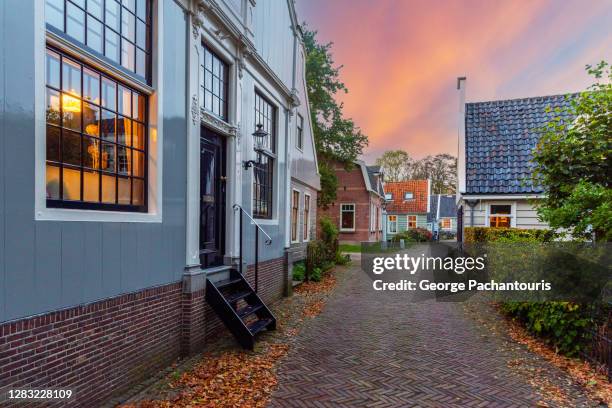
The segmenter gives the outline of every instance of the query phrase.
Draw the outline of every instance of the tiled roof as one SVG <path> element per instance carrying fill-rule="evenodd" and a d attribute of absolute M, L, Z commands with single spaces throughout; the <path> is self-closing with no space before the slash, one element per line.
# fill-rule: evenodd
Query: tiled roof
<path fill-rule="evenodd" d="M 380 175 L 380 166 L 366 166 L 367 171 L 370 182 L 370 185 L 374 191 L 376 191 L 379 195 L 384 196 L 384 191 Z"/>
<path fill-rule="evenodd" d="M 466 103 L 466 193 L 539 193 L 543 189 L 533 185 L 530 179 L 533 166 L 531 162 L 532 152 L 538 142 L 539 136 L 535 129 L 543 126 L 553 118 L 561 115 L 562 120 L 567 121 L 574 120 L 563 111 L 559 113 L 555 112 L 555 108 L 564 108 L 570 104 L 570 99 L 563 95 L 473 103 Z M 552 111 L 546 111 L 549 105 Z"/>
<path fill-rule="evenodd" d="M 407 213 L 427 213 L 428 195 L 428 180 L 407 180 L 409 181 L 397 182 L 388 182 L 384 184 L 385 193 L 392 194 L 392 199 L 387 201 L 387 212 L 396 214 Z M 413 193 L 413 199 L 407 200 L 404 199 L 405 195 L 408 192 Z"/>
<path fill-rule="evenodd" d="M 454 195 L 440 195 L 436 194 L 430 196 L 430 211 L 427 215 L 427 222 L 432 222 L 438 218 L 456 217 L 457 215 L 456 200 Z M 438 202 L 440 205 L 440 209 L 438 214 Z"/>

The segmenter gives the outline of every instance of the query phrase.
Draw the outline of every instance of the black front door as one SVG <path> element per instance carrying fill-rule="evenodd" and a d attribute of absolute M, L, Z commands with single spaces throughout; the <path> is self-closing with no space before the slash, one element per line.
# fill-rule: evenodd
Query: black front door
<path fill-rule="evenodd" d="M 201 144 L 200 201 L 200 261 L 203 268 L 222 265 L 224 252 L 225 222 L 225 142 L 224 138 L 205 128 L 202 128 L 201 137 Z"/>

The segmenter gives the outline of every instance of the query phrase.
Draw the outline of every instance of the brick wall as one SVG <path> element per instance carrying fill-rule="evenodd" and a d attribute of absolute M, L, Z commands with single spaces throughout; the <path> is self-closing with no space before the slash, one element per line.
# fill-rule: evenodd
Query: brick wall
<path fill-rule="evenodd" d="M 76 397 L 68 401 L 58 401 L 54 406 L 95 406 L 127 391 L 130 387 L 151 376 L 182 355 L 190 355 L 203 350 L 207 342 L 230 335 L 219 318 L 205 301 L 205 289 L 184 294 L 181 282 L 149 289 L 90 304 L 0 325 L 0 398 L 6 395 L 5 388 L 73 388 Z M 259 263 L 259 294 L 267 304 L 282 297 L 286 282 L 286 267 L 284 257 Z M 254 265 L 247 269 L 247 278 L 254 288 Z M 24 407 L 35 405 L 15 402 L 14 406 Z M 0 407 L 13 406 L 0 399 Z"/>
<path fill-rule="evenodd" d="M 96 406 L 166 366 L 180 354 L 181 341 L 182 287 L 180 283 L 153 288 L 90 304 L 5 324 L 0 327 L 0 390 L 10 387 L 68 387 L 74 390 L 77 399 L 71 399 L 69 404 L 58 402 L 55 406 Z M 20 403 L 20 407 L 31 406 Z"/>

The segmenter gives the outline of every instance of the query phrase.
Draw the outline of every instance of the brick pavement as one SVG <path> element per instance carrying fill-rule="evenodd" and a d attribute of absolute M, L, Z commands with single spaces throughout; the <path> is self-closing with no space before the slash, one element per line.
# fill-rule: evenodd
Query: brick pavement
<path fill-rule="evenodd" d="M 510 368 L 508 362 L 517 358 L 534 361 L 539 370 L 564 383 L 567 389 L 573 387 L 563 373 L 531 353 L 515 345 L 509 346 L 508 340 L 494 335 L 467 315 L 462 304 L 429 301 L 411 304 L 401 295 L 375 293 L 371 288 L 371 281 L 355 266 L 346 273 L 342 274 L 337 287 L 321 315 L 305 324 L 286 359 L 282 362 L 278 370 L 279 385 L 270 403 L 272 407 L 448 407 L 511 407 L 536 406 L 544 398 L 529 384 L 529 380 Z M 574 389 L 569 392 L 569 406 L 584 406 L 586 402 L 578 390 Z"/>

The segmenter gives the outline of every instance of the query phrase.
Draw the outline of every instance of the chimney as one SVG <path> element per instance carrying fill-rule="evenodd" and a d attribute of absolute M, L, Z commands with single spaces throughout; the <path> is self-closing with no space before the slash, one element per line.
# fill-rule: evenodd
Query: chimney
<path fill-rule="evenodd" d="M 458 127 L 458 151 L 457 159 L 458 157 L 457 166 L 457 191 L 456 200 L 459 201 L 462 193 L 465 193 L 466 189 L 466 173 L 465 140 L 465 135 L 466 131 L 465 126 L 465 116 L 466 82 L 466 77 L 457 77 L 457 89 L 459 92 L 459 104 Z"/>

